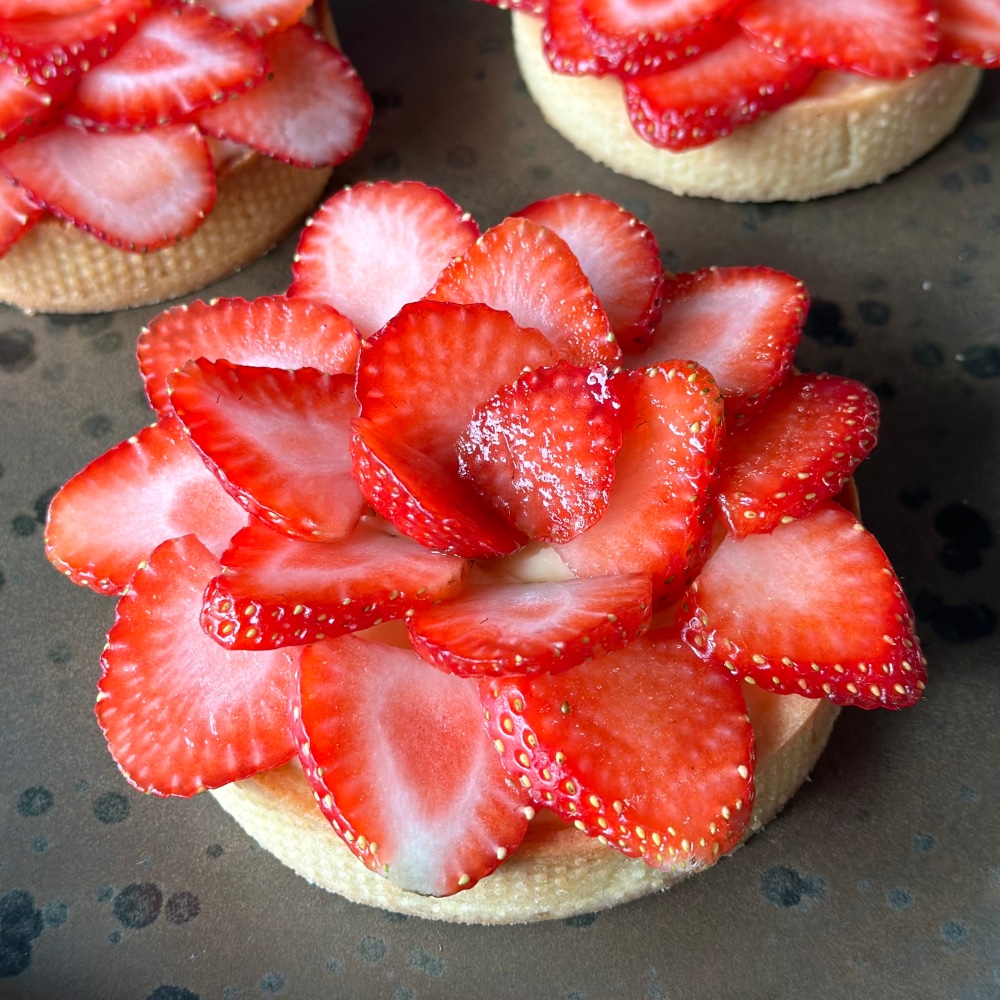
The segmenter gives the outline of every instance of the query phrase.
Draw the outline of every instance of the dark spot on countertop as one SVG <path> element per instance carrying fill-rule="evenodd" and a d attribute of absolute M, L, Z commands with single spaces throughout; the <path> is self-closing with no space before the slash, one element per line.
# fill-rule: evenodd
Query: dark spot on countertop
<path fill-rule="evenodd" d="M 825 900 L 827 893 L 827 885 L 822 877 L 812 874 L 802 874 L 788 866 L 775 866 L 760 873 L 758 880 L 759 889 L 764 898 L 773 905 L 782 909 L 797 908 L 807 908 L 814 902 Z"/>
<path fill-rule="evenodd" d="M 161 911 L 163 900 L 161 889 L 154 883 L 132 883 L 120 891 L 114 900 L 113 911 L 116 918 L 127 929 L 140 929 L 155 922 Z"/>
<path fill-rule="evenodd" d="M 13 977 L 23 972 L 31 965 L 33 941 L 42 933 L 44 923 L 41 911 L 35 907 L 33 895 L 25 890 L 18 889 L 9 892 L 0 899 L 0 977 Z"/>
<path fill-rule="evenodd" d="M 26 329 L 14 329 L 0 334 L 0 370 L 11 372 L 20 372 L 30 367 L 36 360 L 34 335 Z"/>
<path fill-rule="evenodd" d="M 991 379 L 1000 377 L 1000 345 L 988 344 L 984 345 L 972 345 L 955 356 L 967 374 L 978 379 Z"/>
<path fill-rule="evenodd" d="M 844 326 L 842 309 L 835 302 L 813 299 L 803 330 L 803 335 L 827 347 L 849 347 L 855 343 L 855 334 Z"/>
<path fill-rule="evenodd" d="M 974 640 L 990 635 L 995 631 L 997 623 L 997 611 L 989 606 L 980 602 L 972 602 L 956 605 L 948 605 L 941 596 L 924 591 L 917 595 L 912 604 L 917 617 L 928 622 L 939 637 L 948 642 L 962 642 Z"/>
<path fill-rule="evenodd" d="M 130 803 L 126 796 L 118 792 L 111 791 L 103 794 L 94 800 L 92 807 L 93 814 L 98 821 L 107 825 L 113 825 L 124 821 L 130 813 Z"/>
<path fill-rule="evenodd" d="M 869 325 L 879 327 L 887 326 L 891 318 L 891 309 L 888 304 L 877 300 L 864 300 L 858 303 L 858 311 L 863 321 Z"/>
<path fill-rule="evenodd" d="M 173 894 L 167 899 L 164 909 L 165 916 L 168 922 L 176 925 L 188 923 L 200 914 L 200 902 L 197 896 L 187 891 L 181 891 Z"/>
<path fill-rule="evenodd" d="M 41 786 L 34 786 L 24 790 L 18 798 L 17 811 L 22 817 L 35 817 L 45 814 L 53 807 L 54 797 L 51 791 Z"/>

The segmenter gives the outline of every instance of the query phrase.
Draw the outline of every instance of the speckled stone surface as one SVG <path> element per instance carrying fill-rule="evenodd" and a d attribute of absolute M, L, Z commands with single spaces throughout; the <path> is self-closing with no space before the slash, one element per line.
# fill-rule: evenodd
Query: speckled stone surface
<path fill-rule="evenodd" d="M 92 713 L 98 658 L 114 602 L 68 584 L 43 559 L 42 525 L 51 493 L 86 462 L 149 421 L 133 356 L 134 337 L 157 308 L 105 316 L 51 318 L 0 311 L 0 944 L 0 998 L 136 1000 L 539 998 L 556 1000 L 853 997 L 981 999 L 1000 996 L 1000 672 L 1000 562 L 996 540 L 1000 516 L 1000 74 L 991 75 L 960 130 L 939 149 L 886 185 L 809 204 L 757 207 L 678 199 L 586 161 L 545 126 L 517 80 L 505 14 L 469 0 L 345 0 L 333 3 L 341 36 L 377 103 L 374 127 L 364 150 L 334 181 L 417 178 L 439 185 L 486 226 L 536 198 L 575 188 L 617 199 L 653 227 L 670 269 L 741 263 L 780 267 L 804 278 L 816 302 L 798 360 L 802 368 L 841 372 L 873 385 L 884 404 L 881 443 L 859 476 L 864 517 L 892 558 L 915 605 L 932 679 L 923 704 L 903 714 L 844 712 L 815 775 L 782 816 L 730 860 L 669 892 L 595 916 L 527 927 L 483 929 L 405 919 L 348 903 L 314 889 L 255 847 L 209 798 L 162 802 L 133 793 L 108 757 Z M 210 293 L 254 295 L 284 290 L 294 240 Z"/>

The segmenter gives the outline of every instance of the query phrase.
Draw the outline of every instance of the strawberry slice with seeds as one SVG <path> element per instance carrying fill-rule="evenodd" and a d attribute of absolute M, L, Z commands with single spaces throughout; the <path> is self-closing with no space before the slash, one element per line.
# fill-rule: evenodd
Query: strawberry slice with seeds
<path fill-rule="evenodd" d="M 651 579 L 642 573 L 532 584 L 509 583 L 477 585 L 456 599 L 420 608 L 405 620 L 411 643 L 420 655 L 439 668 L 460 676 L 523 675 L 567 670 L 588 659 L 625 647 L 649 626 L 652 604 Z"/>
<path fill-rule="evenodd" d="M 410 650 L 347 636 L 304 648 L 299 669 L 299 697 L 292 706 L 293 727 L 304 772 L 328 821 L 363 863 L 405 890 L 442 897 L 470 887 L 497 867 L 521 842 L 528 824 L 528 798 L 505 771 L 484 728 L 476 682 L 437 671 Z"/>
<path fill-rule="evenodd" d="M 630 120 L 636 132 L 652 145 L 677 152 L 698 148 L 730 135 L 738 126 L 752 122 L 763 114 L 774 111 L 798 97 L 815 76 L 816 69 L 792 58 L 782 61 L 752 47 L 745 36 L 733 27 L 728 38 L 696 59 L 651 75 L 629 78 L 625 83 L 625 99 Z"/>
<path fill-rule="evenodd" d="M 243 33 L 251 37 L 262 37 L 285 29 L 302 20 L 311 5 L 311 0 L 212 0 L 211 7 L 212 12 L 223 18 Z"/>
<path fill-rule="evenodd" d="M 509 313 L 520 327 L 540 330 L 571 363 L 584 366 L 604 365 L 613 369 L 621 364 L 621 352 L 615 340 L 607 316 L 572 250 L 557 233 L 528 219 L 509 217 L 486 233 L 460 257 L 445 268 L 428 298 L 459 303 L 482 303 Z"/>
<path fill-rule="evenodd" d="M 88 10 L 95 5 L 95 0 L 0 0 L 0 20 L 13 20 L 40 15 L 57 16 L 78 13 Z"/>
<path fill-rule="evenodd" d="M 458 595 L 463 586 L 468 565 L 464 560 L 430 552 L 406 538 L 380 530 L 363 522 L 344 541 L 327 543 L 302 541 L 279 534 L 257 520 L 235 535 L 221 559 L 222 572 L 211 581 L 205 593 L 202 626 L 223 646 L 233 649 L 268 649 L 323 640 L 412 614 L 416 608 Z"/>
<path fill-rule="evenodd" d="M 690 614 L 684 629 L 685 638 L 701 655 L 768 690 L 830 700 L 863 708 L 901 708 L 919 701 L 926 683 L 926 663 L 915 634 L 913 615 L 900 584 L 879 544 L 846 509 L 831 501 L 817 508 L 809 517 L 776 527 L 770 534 L 754 534 L 737 541 L 725 536 L 684 600 Z"/>
<path fill-rule="evenodd" d="M 548 0 L 542 37 L 544 54 L 554 72 L 571 75 L 604 75 L 611 71 L 610 63 L 598 54 L 585 30 L 580 9 L 580 0 Z"/>
<path fill-rule="evenodd" d="M 593 194 L 576 194 L 558 195 L 536 202 L 515 214 L 532 220 L 556 232 L 568 245 L 580 264 L 607 315 L 616 338 L 623 351 L 639 352 L 651 342 L 654 328 L 661 315 L 664 275 L 657 242 L 651 230 L 630 213 L 614 203 Z"/>
<path fill-rule="evenodd" d="M 139 132 L 89 132 L 65 126 L 56 127 L 0 152 L 0 166 L 28 190 L 33 198 L 53 213 L 117 248 L 136 251 L 156 250 L 190 235 L 212 209 L 216 195 L 215 175 L 207 144 L 193 125 L 180 125 Z"/>
<path fill-rule="evenodd" d="M 138 365 L 151 406 L 162 415 L 174 414 L 168 396 L 167 377 L 189 361 L 204 358 L 210 361 L 226 360 L 239 365 L 293 369 L 311 367 L 329 374 L 354 373 L 361 341 L 355 326 L 345 317 L 324 303 L 278 295 L 250 299 L 224 298 L 178 305 L 159 313 L 140 333 L 137 344 Z"/>
<path fill-rule="evenodd" d="M 0 175 L 0 257 L 42 216 L 43 211 L 20 185 Z"/>
<path fill-rule="evenodd" d="M 710 491 L 723 438 L 723 404 L 709 372 L 692 362 L 675 362 L 615 376 L 611 386 L 619 400 L 623 440 L 615 462 L 615 478 L 606 512 L 589 530 L 557 548 L 560 557 L 577 576 L 588 577 L 630 572 L 651 573 L 655 606 L 662 607 L 679 597 L 706 559 L 711 538 Z"/>
<path fill-rule="evenodd" d="M 43 85 L 58 76 L 76 76 L 110 56 L 129 38 L 139 22 L 153 6 L 153 0 L 105 0 L 84 7 L 74 1 L 55 15 L 40 12 L 10 20 L 0 20 L 0 59 L 9 60 L 26 76 Z"/>
<path fill-rule="evenodd" d="M 288 535 L 315 540 L 333 540 L 346 537 L 357 524 L 365 505 L 351 473 L 349 451 L 350 421 L 359 413 L 351 375 L 329 375 L 310 368 L 291 370 L 235 365 L 223 360 L 212 362 L 198 358 L 168 378 L 171 403 L 198 451 L 232 497 L 251 513 Z"/>
<path fill-rule="evenodd" d="M 561 360 L 554 366 L 528 372 L 480 406 L 456 444 L 460 474 L 474 483 L 504 516 L 531 539 L 566 543 L 596 522 L 606 510 L 614 474 L 614 459 L 621 445 L 622 433 L 617 413 L 618 403 L 609 386 L 606 369 L 579 368 Z"/>
<path fill-rule="evenodd" d="M 242 144 L 301 168 L 339 165 L 362 146 L 372 119 L 372 103 L 350 61 L 317 32 L 301 23 L 263 39 L 264 54 L 271 69 L 265 82 L 251 91 L 197 113 L 196 120 L 206 134 Z"/>
<path fill-rule="evenodd" d="M 11 144 L 20 138 L 34 135 L 56 123 L 61 115 L 63 106 L 72 91 L 72 81 L 64 77 L 58 77 L 42 85 L 19 73 L 12 62 L 3 60 L 0 64 L 0 147 Z"/>
<path fill-rule="evenodd" d="M 761 407 L 753 420 L 732 432 L 725 441 L 717 489 L 717 503 L 733 537 L 740 538 L 752 532 L 770 532 L 780 523 L 807 516 L 815 507 L 836 495 L 877 442 L 879 408 L 876 396 L 862 384 L 839 376 L 806 374 L 791 376 Z"/>
<path fill-rule="evenodd" d="M 352 320 L 365 338 L 379 329 L 404 306 L 425 296 L 448 261 L 463 252 L 479 235 L 478 226 L 445 193 L 418 182 L 391 183 L 384 181 L 345 188 L 330 197 L 307 224 L 300 239 L 292 269 L 293 280 L 288 294 L 327 302 Z"/>
<path fill-rule="evenodd" d="M 733 427 L 743 422 L 789 372 L 801 335 L 810 300 L 802 282 L 782 272 L 763 267 L 710 268 L 673 276 L 666 281 L 663 312 L 650 349 L 638 357 L 626 359 L 629 368 L 678 357 L 696 361 L 710 370 L 727 402 L 727 418 Z"/>
<path fill-rule="evenodd" d="M 295 746 L 287 723 L 287 707 L 295 677 L 295 658 L 287 651 L 251 653 L 225 651 L 197 626 L 205 584 L 218 569 L 218 561 L 193 535 L 165 541 L 136 574 L 118 606 L 103 654 L 96 714 L 115 761 L 129 782 L 141 791 L 158 795 L 190 796 L 280 765 L 294 756 Z"/>
<path fill-rule="evenodd" d="M 738 16 L 738 22 L 755 44 L 783 59 L 801 60 L 825 68 L 846 70 L 873 77 L 900 78 L 911 76 L 927 68 L 937 55 L 939 37 L 936 26 L 936 5 L 923 0 L 829 0 L 819 6 L 811 0 L 753 0 Z"/>
<path fill-rule="evenodd" d="M 653 867 L 689 872 L 709 865 L 737 845 L 748 825 L 753 804 L 753 735 L 739 682 L 724 670 L 699 661 L 672 631 L 659 631 L 640 638 L 624 649 L 584 663 L 565 673 L 484 680 L 479 683 L 490 731 L 507 769 L 527 787 L 535 804 L 547 806 L 588 834 L 631 857 L 640 858 Z"/>
<path fill-rule="evenodd" d="M 478 407 L 524 371 L 552 364 L 558 359 L 557 349 L 538 331 L 521 329 L 509 315 L 481 304 L 463 305 L 449 302 L 423 301 L 406 305 L 377 334 L 363 342 L 357 373 L 357 391 L 363 417 L 398 440 L 430 457 L 444 469 L 457 472 L 456 443 Z"/>
<path fill-rule="evenodd" d="M 995 0 L 937 0 L 939 18 L 938 25 L 941 37 L 940 47 L 937 58 L 941 62 L 958 62 L 976 65 L 984 69 L 995 68 L 1000 64 L 1000 11 Z"/>
<path fill-rule="evenodd" d="M 233 534 L 246 524 L 246 512 L 230 498 L 189 443 L 179 422 L 174 418 L 146 428 L 91 462 L 61 488 L 51 502 L 45 534 L 46 554 L 52 563 L 75 583 L 109 594 L 122 593 L 138 566 L 164 540 L 192 533 L 214 554 L 222 554 Z"/>
<path fill-rule="evenodd" d="M 172 2 L 155 10 L 142 20 L 137 29 L 113 56 L 82 75 L 67 114 L 70 123 L 117 128 L 145 128 L 182 120 L 198 109 L 242 93 L 262 81 L 267 67 L 261 45 L 237 32 L 225 21 L 193 3 Z"/>
<path fill-rule="evenodd" d="M 351 456 L 353 474 L 365 498 L 379 515 L 394 525 L 400 532 L 432 550 L 471 559 L 496 557 L 511 554 L 524 543 L 523 536 L 503 520 L 466 480 L 459 477 L 457 472 L 405 443 L 388 428 L 380 427 L 367 420 L 357 419 L 352 422 Z"/>

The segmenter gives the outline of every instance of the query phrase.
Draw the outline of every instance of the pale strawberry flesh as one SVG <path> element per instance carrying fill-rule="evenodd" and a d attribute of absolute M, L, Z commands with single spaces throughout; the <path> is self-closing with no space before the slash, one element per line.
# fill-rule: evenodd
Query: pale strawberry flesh
<path fill-rule="evenodd" d="M 584 663 L 566 673 L 484 680 L 479 683 L 490 730 L 506 767 L 528 788 L 534 801 L 630 857 L 640 858 L 653 867 L 686 872 L 707 866 L 737 845 L 749 823 L 754 793 L 753 735 L 739 681 L 720 668 L 702 662 L 670 631 L 642 636 L 623 650 Z"/>
<path fill-rule="evenodd" d="M 902 708 L 918 701 L 926 684 L 926 663 L 915 634 L 913 615 L 899 582 L 879 545 L 848 511 L 831 501 L 815 510 L 808 518 L 781 525 L 769 534 L 752 534 L 738 541 L 725 536 L 684 601 L 689 613 L 684 636 L 700 654 L 769 691 L 830 700 L 863 708 Z"/>
<path fill-rule="evenodd" d="M 310 368 L 291 370 L 235 365 L 223 360 L 212 362 L 199 358 L 168 378 L 171 404 L 197 450 L 235 501 L 276 529 L 296 537 L 328 541 L 346 537 L 356 525 L 366 504 L 352 476 L 349 452 L 350 422 L 359 412 L 351 375 L 329 375 Z"/>
<path fill-rule="evenodd" d="M 246 524 L 246 512 L 232 500 L 189 443 L 176 418 L 148 427 L 93 461 L 61 488 L 50 504 L 45 536 L 46 554 L 53 565 L 74 582 L 107 594 L 122 593 L 140 564 L 162 541 L 192 533 L 217 556 L 225 550 L 232 535 Z"/>
<path fill-rule="evenodd" d="M 643 573 L 533 584 L 486 584 L 472 587 L 458 598 L 418 609 L 405 620 L 411 643 L 422 657 L 442 669 L 460 676 L 523 675 L 567 670 L 586 660 L 626 646 L 647 628 L 651 617 L 652 601 L 651 579 Z"/>
<path fill-rule="evenodd" d="M 218 560 L 191 535 L 164 542 L 137 573 L 120 601 L 102 658 L 96 714 L 117 765 L 138 790 L 158 795 L 189 796 L 278 766 L 294 756 L 294 744 L 287 723 L 287 706 L 294 678 L 295 660 L 289 652 L 247 653 L 225 651 L 197 626 L 206 582 L 218 571 Z"/>
<path fill-rule="evenodd" d="M 324 814 L 351 849 L 368 867 L 404 889 L 426 895 L 447 896 L 470 887 L 493 870 L 521 841 L 528 826 L 527 796 L 507 774 L 484 728 L 476 683 L 435 669 L 408 650 L 349 636 L 304 648 L 299 668 L 299 696 L 293 706 L 293 726 L 304 771 Z"/>
<path fill-rule="evenodd" d="M 221 560 L 222 570 L 207 587 L 201 621 L 204 628 L 223 646 L 233 649 L 266 649 L 317 642 L 412 614 L 418 607 L 457 596 L 464 584 L 468 564 L 462 559 L 433 553 L 406 538 L 362 524 L 342 542 L 308 542 L 281 535 L 260 522 L 253 522 L 235 535 Z"/>
<path fill-rule="evenodd" d="M 212 0 L 212 10 L 246 35 L 253 37 L 260 37 L 280 31 L 298 22 L 305 16 L 311 5 L 311 0 Z"/>
<path fill-rule="evenodd" d="M 1000 15 L 995 0 L 937 0 L 939 17 L 938 24 L 941 35 L 941 42 L 938 61 L 966 63 L 988 69 L 1000 67 Z"/>

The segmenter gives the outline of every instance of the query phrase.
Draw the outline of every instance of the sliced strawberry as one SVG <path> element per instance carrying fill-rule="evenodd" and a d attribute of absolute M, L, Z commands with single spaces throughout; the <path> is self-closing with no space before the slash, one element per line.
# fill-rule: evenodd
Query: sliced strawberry
<path fill-rule="evenodd" d="M 700 662 L 672 632 L 659 631 L 640 638 L 624 649 L 584 663 L 564 673 L 484 680 L 479 683 L 490 731 L 507 769 L 525 784 L 536 804 L 548 806 L 569 822 L 617 850 L 659 868 L 688 872 L 709 865 L 737 845 L 749 823 L 754 793 L 753 735 L 739 682 L 723 670 Z"/>
<path fill-rule="evenodd" d="M 937 0 L 939 18 L 938 23 L 941 39 L 938 61 L 968 63 L 986 69 L 1000 67 L 1000 8 L 995 0 Z"/>
<path fill-rule="evenodd" d="M 76 76 L 113 54 L 130 36 L 139 22 L 153 6 L 154 0 L 108 0 L 83 6 L 74 0 L 54 15 L 41 12 L 10 20 L 0 20 L 0 59 L 12 61 L 23 74 L 42 84 L 58 76 Z"/>
<path fill-rule="evenodd" d="M 557 233 L 568 245 L 580 264 L 607 315 L 616 338 L 623 351 L 636 352 L 648 346 L 661 313 L 664 276 L 657 241 L 651 230 L 630 213 L 614 203 L 595 195 L 578 193 L 554 196 L 534 203 L 516 214 L 541 224 Z"/>
<path fill-rule="evenodd" d="M 546 0 L 481 0 L 490 5 L 506 10 L 516 10 L 539 15 L 544 15 L 546 7 Z"/>
<path fill-rule="evenodd" d="M 223 553 L 232 535 L 246 523 L 246 513 L 226 493 L 187 440 L 177 420 L 165 420 L 142 431 L 97 458 L 64 485 L 50 503 L 45 538 L 48 559 L 73 582 L 103 593 L 122 593 L 137 568 L 162 541 L 192 532 L 216 555 Z"/>
<path fill-rule="evenodd" d="M 495 869 L 520 843 L 528 827 L 528 798 L 505 771 L 484 729 L 476 682 L 448 675 L 425 663 L 412 651 L 349 636 L 306 647 L 300 659 L 299 697 L 293 705 L 293 726 L 304 771 L 324 814 L 354 853 L 371 869 L 405 890 L 442 897 L 468 888 Z"/>
<path fill-rule="evenodd" d="M 807 516 L 812 509 L 836 495 L 877 441 L 879 408 L 876 396 L 862 384 L 839 376 L 806 374 L 792 376 L 772 394 L 749 423 L 733 431 L 725 440 L 717 489 L 717 501 L 731 533 L 738 538 L 753 532 L 770 532 L 780 523 Z"/>
<path fill-rule="evenodd" d="M 43 214 L 43 210 L 32 200 L 23 187 L 0 174 L 0 255 L 4 254 Z"/>
<path fill-rule="evenodd" d="M 577 365 L 618 367 L 622 354 L 614 338 L 608 318 L 572 250 L 558 234 L 528 219 L 510 217 L 486 232 L 473 246 L 444 269 L 429 297 L 437 300 L 464 303 L 484 303 L 495 309 L 509 312 L 520 327 L 538 329 L 559 349 L 561 356 Z"/>
<path fill-rule="evenodd" d="M 330 541 L 346 537 L 357 524 L 365 504 L 352 476 L 349 452 L 350 422 L 359 413 L 351 375 L 328 375 L 311 368 L 291 370 L 233 365 L 227 361 L 198 359 L 168 378 L 171 403 L 199 453 L 238 503 L 276 529 L 299 538 Z"/>
<path fill-rule="evenodd" d="M 198 113 L 195 120 L 208 135 L 244 144 L 267 155 L 304 168 L 339 165 L 361 147 L 372 119 L 372 103 L 349 59 L 314 30 L 300 23 L 262 40 L 263 48 L 270 70 L 266 82 L 247 93 Z"/>
<path fill-rule="evenodd" d="M 242 93 L 262 82 L 267 66 L 261 45 L 237 32 L 229 24 L 198 5 L 173 1 L 151 12 L 113 56 L 82 75 L 67 114 L 69 121 L 95 127 L 144 128 L 183 120 L 199 109 Z"/>
<path fill-rule="evenodd" d="M 365 498 L 376 512 L 395 526 L 400 532 L 432 550 L 472 559 L 510 555 L 524 543 L 523 536 L 503 520 L 466 480 L 461 479 L 453 468 L 447 468 L 403 441 L 389 429 L 380 427 L 367 420 L 354 420 L 351 444 L 352 471 Z"/>
<path fill-rule="evenodd" d="M 0 0 L 0 20 L 13 20 L 41 15 L 46 16 L 60 16 L 84 12 L 96 5 L 96 0 Z"/>
<path fill-rule="evenodd" d="M 935 5 L 927 0 L 828 0 L 819 6 L 812 0 L 753 0 L 739 15 L 739 24 L 758 46 L 783 59 L 801 60 L 823 68 L 841 69 L 875 77 L 901 78 L 911 76 L 930 66 L 939 48 Z"/>
<path fill-rule="evenodd" d="M 456 599 L 422 607 L 405 620 L 412 645 L 420 655 L 439 668 L 461 676 L 522 675 L 566 670 L 588 659 L 625 647 L 647 628 L 651 617 L 652 597 L 650 578 L 643 573 L 533 584 L 510 583 L 475 586 Z"/>
<path fill-rule="evenodd" d="M 465 560 L 432 553 L 406 538 L 380 531 L 364 522 L 342 542 L 322 543 L 290 539 L 255 521 L 236 535 L 222 558 L 222 572 L 211 581 L 205 593 L 202 625 L 220 644 L 233 649 L 268 649 L 288 645 L 300 645 L 371 627 L 383 621 L 411 615 L 419 607 L 458 595 L 462 588 L 467 568 Z"/>
<path fill-rule="evenodd" d="M 173 307 L 157 315 L 138 335 L 137 356 L 149 403 L 162 415 L 173 413 L 167 394 L 167 376 L 190 360 L 205 358 L 210 361 L 227 360 L 234 364 L 291 369 L 310 367 L 331 374 L 354 373 L 361 339 L 352 323 L 329 305 L 275 294 L 248 300 L 240 298 L 217 298 L 208 303 L 198 300 Z"/>
<path fill-rule="evenodd" d="M 218 561 L 193 535 L 165 541 L 136 574 L 118 606 L 103 654 L 96 714 L 115 761 L 129 782 L 141 791 L 161 795 L 190 796 L 280 765 L 293 757 L 295 749 L 287 720 L 287 706 L 295 676 L 295 657 L 283 650 L 253 654 L 224 650 L 197 626 L 205 584 L 218 571 Z"/>
<path fill-rule="evenodd" d="M 575 367 L 562 360 L 555 365 L 526 373 L 478 408 L 456 445 L 460 474 L 471 481 L 510 522 L 531 539 L 565 543 L 595 523 L 606 510 L 614 472 L 614 460 L 623 440 L 617 401 L 609 386 L 606 370 Z"/>
<path fill-rule="evenodd" d="M 34 135 L 57 122 L 62 114 L 62 107 L 72 91 L 72 82 L 69 78 L 57 77 L 43 85 L 21 74 L 11 61 L 1 61 L 0 66 L 0 146 L 9 145 L 23 137 Z"/>
<path fill-rule="evenodd" d="M 311 5 L 311 0 L 210 0 L 206 5 L 213 12 L 250 37 L 261 37 L 283 30 L 303 19 Z"/>
<path fill-rule="evenodd" d="M 377 331 L 406 304 L 418 300 L 427 293 L 448 261 L 472 244 L 480 232 L 475 222 L 441 191 L 418 182 L 391 183 L 385 181 L 344 188 L 326 201 L 304 229 L 292 268 L 294 278 L 288 294 L 326 301 L 352 320 L 364 337 Z"/>
<path fill-rule="evenodd" d="M 755 50 L 741 33 L 733 29 L 727 40 L 700 55 L 697 59 L 655 74 L 628 79 L 625 84 L 625 96 L 629 117 L 636 132 L 651 145 L 677 152 L 704 146 L 731 134 L 736 127 L 754 121 L 763 114 L 774 111 L 798 97 L 813 79 L 816 69 L 794 59 L 780 61 L 767 53 Z"/>
<path fill-rule="evenodd" d="M 457 472 L 456 442 L 468 425 L 476 408 L 525 371 L 554 363 L 559 354 L 539 331 L 521 329 L 509 315 L 480 304 L 461 305 L 447 302 L 423 301 L 405 305 L 378 334 L 364 341 L 358 366 L 357 387 L 362 416 L 378 427 L 390 431 L 393 438 L 433 458 L 442 468 Z"/>
<path fill-rule="evenodd" d="M 550 66 L 556 73 L 572 75 L 606 75 L 611 69 L 609 62 L 597 54 L 592 43 L 585 30 L 580 9 L 580 0 L 548 0 L 542 37 L 544 54 Z"/>
<path fill-rule="evenodd" d="M 216 195 L 214 172 L 207 144 L 194 126 L 181 125 L 138 132 L 94 133 L 61 125 L 0 152 L 0 165 L 51 212 L 117 248 L 138 251 L 155 250 L 190 235 L 211 211 Z"/>
<path fill-rule="evenodd" d="M 815 698 L 826 697 L 839 704 L 870 708 L 902 708 L 918 701 L 926 683 L 926 663 L 915 634 L 913 616 L 901 586 L 880 546 L 848 510 L 830 501 L 805 519 L 778 526 L 771 534 L 753 534 L 737 542 L 726 535 L 684 600 L 690 612 L 684 636 L 700 654 L 767 690 Z"/>
<path fill-rule="evenodd" d="M 583 30 L 597 54 L 620 76 L 646 75 L 686 62 L 719 45 L 732 32 L 730 19 L 746 0 L 661 0 L 651 3 L 646 0 L 578 0 Z"/>
<path fill-rule="evenodd" d="M 606 513 L 589 530 L 557 548 L 562 559 L 576 575 L 586 577 L 643 571 L 652 575 L 654 601 L 659 608 L 679 597 L 707 557 L 711 531 L 709 512 L 710 489 L 723 436 L 723 404 L 709 372 L 692 362 L 678 362 L 616 376 L 611 385 L 620 402 L 623 442 L 615 463 L 615 479 Z"/>
<path fill-rule="evenodd" d="M 784 273 L 763 267 L 710 268 L 672 276 L 666 283 L 662 318 L 656 329 L 653 346 L 644 354 L 627 360 L 630 368 L 675 357 L 697 361 L 711 372 L 727 401 L 727 417 L 733 427 L 747 418 L 790 370 L 809 306 L 808 295 L 802 282 Z"/>

